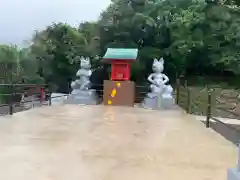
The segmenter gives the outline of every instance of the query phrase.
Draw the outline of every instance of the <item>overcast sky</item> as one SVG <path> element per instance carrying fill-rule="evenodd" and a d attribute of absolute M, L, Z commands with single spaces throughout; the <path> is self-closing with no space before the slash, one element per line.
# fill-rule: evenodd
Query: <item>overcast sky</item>
<path fill-rule="evenodd" d="M 30 39 L 35 29 L 42 29 L 53 22 L 65 22 L 72 25 L 77 25 L 81 22 L 87 20 L 97 20 L 101 12 L 107 7 L 111 0 L 0 0 L 0 43 L 9 43 L 21 45 L 23 41 Z"/>

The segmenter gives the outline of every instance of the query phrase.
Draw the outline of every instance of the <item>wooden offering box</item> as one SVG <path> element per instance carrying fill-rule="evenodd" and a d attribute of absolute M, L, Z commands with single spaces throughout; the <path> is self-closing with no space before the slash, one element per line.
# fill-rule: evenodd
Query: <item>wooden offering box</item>
<path fill-rule="evenodd" d="M 105 80 L 104 83 L 104 105 L 124 106 L 134 106 L 135 94 L 135 83 L 131 81 L 115 81 Z"/>

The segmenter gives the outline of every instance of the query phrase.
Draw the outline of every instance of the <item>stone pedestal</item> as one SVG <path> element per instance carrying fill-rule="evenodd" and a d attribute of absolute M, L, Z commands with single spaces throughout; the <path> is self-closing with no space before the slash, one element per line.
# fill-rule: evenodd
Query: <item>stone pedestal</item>
<path fill-rule="evenodd" d="M 135 94 L 135 83 L 131 81 L 115 81 L 105 80 L 104 83 L 104 95 L 103 97 L 104 105 L 123 106 L 128 106 L 132 107 L 134 106 Z"/>
<path fill-rule="evenodd" d="M 240 144 L 238 144 L 238 163 L 236 168 L 234 168 L 228 169 L 227 176 L 227 180 L 240 180 Z"/>
<path fill-rule="evenodd" d="M 145 96 L 144 100 L 142 104 L 142 107 L 152 109 L 172 109 L 174 106 L 174 102 L 175 102 L 173 98 L 170 96 L 160 95 L 153 93 L 148 93 L 146 97 Z"/>
<path fill-rule="evenodd" d="M 65 104 L 78 104 L 91 105 L 95 105 L 99 103 L 99 101 L 97 97 L 96 92 L 95 90 L 72 90 L 74 91 L 70 94 L 65 102 Z"/>
<path fill-rule="evenodd" d="M 240 180 L 240 170 L 239 172 L 237 168 L 231 168 L 233 169 L 229 169 L 227 173 L 227 180 Z"/>
<path fill-rule="evenodd" d="M 152 93 L 148 93 L 146 97 L 145 97 L 143 102 L 142 105 L 144 108 L 155 109 L 159 108 L 158 107 L 158 99 L 157 95 Z"/>
<path fill-rule="evenodd" d="M 174 107 L 175 103 L 175 101 L 173 97 L 171 96 L 172 97 L 163 95 L 162 96 L 160 104 L 161 102 L 161 108 L 164 109 L 172 109 Z"/>

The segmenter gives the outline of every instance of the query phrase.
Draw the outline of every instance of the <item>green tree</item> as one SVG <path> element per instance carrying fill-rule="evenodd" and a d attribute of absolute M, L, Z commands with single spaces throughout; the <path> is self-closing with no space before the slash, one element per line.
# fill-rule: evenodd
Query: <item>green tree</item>
<path fill-rule="evenodd" d="M 1 94 L 0 98 L 1 102 L 6 102 L 10 96 L 8 95 L 1 95 L 4 94 L 8 94 L 12 92 L 12 91 L 16 92 L 17 91 L 19 93 L 23 91 L 23 88 L 19 87 L 14 87 L 13 89 L 10 85 L 6 85 L 6 84 L 10 84 L 29 83 L 34 83 L 36 84 L 43 83 L 43 79 L 41 79 L 37 72 L 37 65 L 31 53 L 28 48 L 24 49 L 20 49 L 15 46 L 7 45 L 0 45 L 0 60 L 1 68 L 0 73 L 2 87 L 1 85 L 0 90 Z"/>
<path fill-rule="evenodd" d="M 76 71 L 79 67 L 79 62 L 75 61 L 77 56 L 94 56 L 95 50 L 95 45 L 92 41 L 94 37 L 95 24 L 88 23 L 84 23 L 80 25 L 78 29 L 62 23 L 53 24 L 41 32 L 37 32 L 33 39 L 33 43 L 31 46 L 31 50 L 34 54 L 39 64 L 39 71 L 41 75 L 51 86 L 52 90 L 56 91 L 67 92 L 69 91 L 69 86 L 70 82 L 75 76 Z"/>
<path fill-rule="evenodd" d="M 221 72 L 222 70 L 231 72 L 237 75 L 240 71 L 239 66 L 238 40 L 239 32 L 239 7 L 230 2 L 226 1 L 184 0 L 167 0 L 163 1 L 155 0 L 115 0 L 102 14 L 99 22 L 100 28 L 101 54 L 105 52 L 107 47 L 137 47 L 140 51 L 139 62 L 144 69 L 138 69 L 137 71 L 147 74 L 151 70 L 152 58 L 164 56 L 167 63 L 166 69 L 170 75 L 175 76 L 174 72 L 178 74 L 209 73 Z"/>

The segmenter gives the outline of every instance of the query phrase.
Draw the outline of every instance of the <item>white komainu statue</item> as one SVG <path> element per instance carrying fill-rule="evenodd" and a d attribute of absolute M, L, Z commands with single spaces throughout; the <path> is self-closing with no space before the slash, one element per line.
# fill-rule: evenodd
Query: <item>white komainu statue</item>
<path fill-rule="evenodd" d="M 80 60 L 80 68 L 77 73 L 76 76 L 78 77 L 77 80 L 73 81 L 71 84 L 71 86 L 73 90 L 69 95 L 66 101 L 66 104 L 78 104 L 91 105 L 95 105 L 99 103 L 98 99 L 96 95 L 96 91 L 94 89 L 90 89 L 91 87 L 90 77 L 92 74 L 90 60 L 89 58 L 77 57 L 78 59 L 76 60 Z"/>
<path fill-rule="evenodd" d="M 90 77 L 92 74 L 90 60 L 89 58 L 84 59 L 86 58 L 81 57 L 80 60 L 81 61 L 80 66 L 81 67 L 78 71 L 76 75 L 76 76 L 80 78 L 76 80 L 71 83 L 71 85 L 72 89 L 77 90 L 75 89 L 84 90 L 89 90 L 91 84 L 90 81 Z"/>
<path fill-rule="evenodd" d="M 164 60 L 162 57 L 160 60 L 154 59 L 153 65 L 152 67 L 153 73 L 149 75 L 148 80 L 151 84 L 150 86 L 151 92 L 155 94 L 162 93 L 165 87 L 165 84 L 169 82 L 169 78 L 164 74 L 162 73 L 164 69 Z"/>
<path fill-rule="evenodd" d="M 164 74 L 163 75 L 164 65 L 164 60 L 162 57 L 160 60 L 156 59 L 154 59 L 153 65 L 152 67 L 153 73 L 149 75 L 148 80 L 151 84 L 150 86 L 151 92 L 147 94 L 147 96 L 144 100 L 143 106 L 149 108 L 156 108 L 157 105 L 159 100 L 157 97 L 160 97 L 161 101 L 161 107 L 166 107 L 172 104 L 173 100 L 172 94 L 173 90 L 173 88 L 169 85 L 165 85 L 169 82 L 169 78 Z"/>

